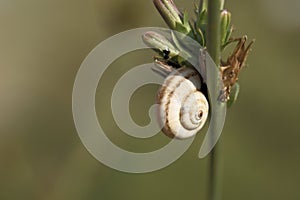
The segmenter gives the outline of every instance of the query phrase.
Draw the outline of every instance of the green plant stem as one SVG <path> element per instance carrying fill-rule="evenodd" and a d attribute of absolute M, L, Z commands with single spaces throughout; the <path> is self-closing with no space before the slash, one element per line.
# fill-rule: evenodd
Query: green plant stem
<path fill-rule="evenodd" d="M 208 0 L 208 14 L 207 37 L 207 46 L 208 52 L 214 61 L 216 66 L 220 66 L 221 41 L 220 36 L 220 11 L 224 4 L 224 0 Z M 222 172 L 221 149 L 221 145 L 219 141 L 214 148 L 211 153 L 209 159 L 209 171 L 208 194 L 208 200 L 221 200 L 222 186 L 221 181 L 222 183 Z M 215 77 L 216 81 L 218 77 Z"/>

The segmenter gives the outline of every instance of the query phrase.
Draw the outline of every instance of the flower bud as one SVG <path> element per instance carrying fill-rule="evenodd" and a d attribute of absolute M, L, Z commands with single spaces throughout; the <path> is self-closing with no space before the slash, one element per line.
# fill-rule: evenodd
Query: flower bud
<path fill-rule="evenodd" d="M 172 29 L 190 36 L 194 36 L 192 34 L 192 29 L 189 23 L 188 17 L 188 13 L 187 12 L 183 13 L 180 12 L 174 3 L 173 0 L 153 0 L 154 3 L 159 12 L 169 27 Z"/>
<path fill-rule="evenodd" d="M 154 49 L 155 50 L 159 51 L 160 54 L 164 56 L 163 57 L 167 56 L 168 57 L 173 57 L 178 55 L 179 53 L 179 52 L 174 46 L 167 38 L 160 34 L 152 31 L 148 31 L 150 32 L 146 32 L 142 37 L 142 38 L 146 45 Z"/>
<path fill-rule="evenodd" d="M 221 13 L 221 43 L 223 45 L 227 42 L 230 36 L 232 30 L 231 29 L 230 22 L 231 24 L 231 16 L 230 12 L 226 11 L 228 10 L 223 10 Z"/>
<path fill-rule="evenodd" d="M 181 24 L 181 14 L 172 0 L 153 0 L 154 3 L 157 9 L 167 24 L 171 29 L 176 29 L 176 25 L 177 23 Z"/>

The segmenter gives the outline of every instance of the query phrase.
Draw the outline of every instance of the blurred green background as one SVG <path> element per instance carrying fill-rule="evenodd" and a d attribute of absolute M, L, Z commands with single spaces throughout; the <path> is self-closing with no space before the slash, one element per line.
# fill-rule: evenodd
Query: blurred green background
<path fill-rule="evenodd" d="M 191 147 L 181 158 L 171 165 L 161 170 L 146 174 L 129 174 L 116 171 L 105 166 L 91 156 L 81 142 L 75 129 L 72 114 L 72 89 L 77 71 L 86 55 L 100 42 L 113 35 L 125 30 L 138 27 L 155 26 L 166 27 L 150 0 L 101 0 L 26 0 L 0 0 L 0 182 L 0 199 L 7 200 L 23 199 L 36 200 L 128 199 L 132 200 L 169 199 L 175 200 L 188 199 L 206 199 L 208 159 L 199 160 L 197 156 L 204 134 L 199 134 Z M 299 2 L 290 0 L 286 1 L 256 0 L 240 1 L 226 0 L 226 8 L 233 13 L 233 23 L 236 28 L 234 35 L 239 36 L 246 33 L 250 38 L 256 38 L 256 42 L 247 62 L 249 66 L 242 71 L 240 78 L 241 92 L 237 103 L 229 110 L 226 124 L 221 139 L 224 165 L 223 190 L 223 200 L 231 200 L 270 199 L 274 200 L 289 199 L 300 199 L 300 147 L 299 143 L 300 95 L 299 91 L 300 59 L 299 55 L 300 31 Z M 136 65 L 151 62 L 153 53 L 148 50 L 131 53 L 122 57 L 114 62 L 99 83 L 106 87 L 99 87 L 96 96 L 98 114 L 101 124 L 111 140 L 125 149 L 137 152 L 145 152 L 159 148 L 169 141 L 165 136 L 159 135 L 147 140 L 138 140 L 125 135 L 114 123 L 110 109 L 110 97 L 113 86 L 120 76 Z M 140 88 L 133 96 L 130 106 L 133 118 L 141 125 L 148 123 L 148 109 L 155 97 L 157 86 L 151 85 Z M 187 8 L 191 13 L 193 1 L 176 0 L 179 8 Z"/>

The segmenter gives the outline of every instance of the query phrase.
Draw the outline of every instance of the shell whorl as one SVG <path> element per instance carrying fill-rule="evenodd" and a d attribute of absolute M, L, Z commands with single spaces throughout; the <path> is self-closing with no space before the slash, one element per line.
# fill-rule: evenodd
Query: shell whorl
<path fill-rule="evenodd" d="M 159 107 L 159 120 L 163 128 L 162 130 L 167 136 L 182 139 L 194 136 L 197 132 L 201 130 L 207 119 L 208 115 L 209 105 L 205 96 L 200 92 L 201 84 L 200 78 L 198 73 L 196 70 L 189 68 L 183 67 L 179 69 L 170 73 L 166 78 L 162 86 L 159 91 L 157 96 Z"/>

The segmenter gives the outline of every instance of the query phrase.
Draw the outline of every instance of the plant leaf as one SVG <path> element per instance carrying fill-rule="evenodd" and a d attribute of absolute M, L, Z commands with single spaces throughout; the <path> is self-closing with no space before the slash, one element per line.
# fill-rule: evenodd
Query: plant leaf
<path fill-rule="evenodd" d="M 231 90 L 230 94 L 230 98 L 228 102 L 227 101 L 227 105 L 228 109 L 230 107 L 234 104 L 238 97 L 240 89 L 240 87 L 238 83 L 235 83 Z"/>

